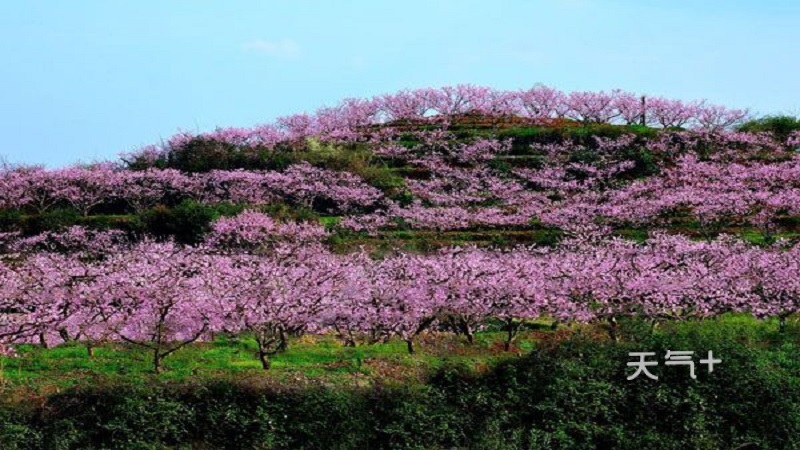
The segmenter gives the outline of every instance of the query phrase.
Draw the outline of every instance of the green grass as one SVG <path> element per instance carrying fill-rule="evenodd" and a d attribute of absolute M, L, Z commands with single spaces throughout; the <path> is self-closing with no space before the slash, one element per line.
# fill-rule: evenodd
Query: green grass
<path fill-rule="evenodd" d="M 156 380 L 191 381 L 224 378 L 268 378 L 277 382 L 295 383 L 299 380 L 311 379 L 330 384 L 363 384 L 377 381 L 421 379 L 430 372 L 446 364 L 463 363 L 476 368 L 488 367 L 498 362 L 533 350 L 543 341 L 558 341 L 568 336 L 606 340 L 605 329 L 603 324 L 562 326 L 558 331 L 549 330 L 549 321 L 543 320 L 534 324 L 518 338 L 512 352 L 504 352 L 502 344 L 505 334 L 496 330 L 476 333 L 474 345 L 467 344 L 464 338 L 447 333 L 433 333 L 422 336 L 416 342 L 418 353 L 409 356 L 404 342 L 397 340 L 377 344 L 346 347 L 332 335 L 312 335 L 292 338 L 288 350 L 273 357 L 271 370 L 263 372 L 256 357 L 256 343 L 247 336 L 236 337 L 218 336 L 213 341 L 193 344 L 175 353 L 165 360 L 165 373 L 153 375 L 149 352 L 123 344 L 106 344 L 96 348 L 92 358 L 83 344 L 71 343 L 45 349 L 35 345 L 18 346 L 19 358 L 0 358 L 0 392 L 20 391 L 46 393 L 81 385 L 143 384 Z M 779 333 L 775 320 L 760 321 L 745 315 L 730 314 L 715 319 L 696 321 L 662 323 L 653 329 L 641 320 L 622 320 L 619 329 L 622 338 L 633 341 L 650 334 L 707 336 L 722 333 L 761 349 L 783 355 L 778 359 L 800 371 L 800 326 L 796 320 L 790 322 L 787 333 Z M 792 352 L 797 356 L 793 359 L 786 356 Z"/>
<path fill-rule="evenodd" d="M 328 229 L 330 229 L 338 225 L 341 221 L 343 217 L 337 216 L 322 216 L 318 218 L 320 223 L 321 224 Z"/>
<path fill-rule="evenodd" d="M 152 371 L 151 354 L 138 347 L 121 344 L 106 344 L 96 348 L 91 358 L 82 343 L 69 343 L 46 349 L 30 344 L 17 346 L 19 358 L 0 358 L 0 389 L 28 388 L 37 391 L 47 391 L 85 384 L 146 383 L 155 378 L 163 380 L 207 379 L 244 376 L 266 376 L 256 356 L 256 344 L 252 338 L 217 336 L 213 342 L 196 343 L 177 352 L 165 360 L 165 372 L 157 376 Z M 511 356 L 499 350 L 498 342 L 502 339 L 503 333 L 479 333 L 474 346 L 466 346 L 459 337 L 445 335 L 419 343 L 419 354 L 408 355 L 405 343 L 397 340 L 370 345 L 361 345 L 355 348 L 343 346 L 339 340 L 330 335 L 306 336 L 292 339 L 288 350 L 272 357 L 272 367 L 266 375 L 275 379 L 287 381 L 298 377 L 320 377 L 330 382 L 344 382 L 358 378 L 393 377 L 412 372 L 421 374 L 446 362 L 459 361 L 471 364 L 481 364 Z M 522 349 L 532 349 L 532 338 L 523 337 L 519 344 Z"/>

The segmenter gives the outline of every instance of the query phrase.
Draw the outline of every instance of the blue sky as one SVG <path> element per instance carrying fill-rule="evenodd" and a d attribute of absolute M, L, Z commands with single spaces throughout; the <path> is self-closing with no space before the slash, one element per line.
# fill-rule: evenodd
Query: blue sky
<path fill-rule="evenodd" d="M 340 98 L 369 96 L 409 88 L 469 83 L 504 89 L 525 88 L 539 82 L 567 91 L 622 89 L 689 100 L 702 98 L 734 107 L 748 108 L 758 113 L 800 113 L 800 3 L 795 0 L 682 0 L 660 1 L 639 0 L 473 1 L 464 0 L 381 2 L 377 1 L 272 1 L 140 0 L 133 2 L 30 0 L 0 3 L 0 154 L 12 163 L 43 163 L 52 167 L 115 157 L 119 153 L 167 138 L 179 129 L 203 131 L 219 126 L 247 126 L 271 121 L 276 117 L 336 103 Z"/>

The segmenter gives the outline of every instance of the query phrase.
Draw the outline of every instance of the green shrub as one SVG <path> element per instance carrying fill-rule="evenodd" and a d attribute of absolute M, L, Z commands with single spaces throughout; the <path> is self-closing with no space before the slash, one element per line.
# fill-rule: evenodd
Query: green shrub
<path fill-rule="evenodd" d="M 34 424 L 34 413 L 27 408 L 19 406 L 13 407 L 2 405 L 0 408 L 0 448 L 7 450 L 24 450 L 41 448 L 42 433 Z"/>
<path fill-rule="evenodd" d="M 496 135 L 501 138 L 513 138 L 511 154 L 530 154 L 530 144 L 546 144 L 561 143 L 567 140 L 572 141 L 579 145 L 595 148 L 596 144 L 594 137 L 611 138 L 617 138 L 625 134 L 632 134 L 643 137 L 653 137 L 658 133 L 657 129 L 648 127 L 605 124 L 589 124 L 580 126 L 540 127 L 530 127 L 512 128 L 499 131 Z"/>
<path fill-rule="evenodd" d="M 4 232 L 19 231 L 21 228 L 23 220 L 23 217 L 20 210 L 14 209 L 2 209 L 0 212 L 0 232 Z"/>
<path fill-rule="evenodd" d="M 490 168 L 495 170 L 503 174 L 510 174 L 512 170 L 511 164 L 507 161 L 497 157 L 490 159 L 487 164 Z"/>
<path fill-rule="evenodd" d="M 253 163 L 256 159 L 252 151 L 248 149 L 244 150 L 239 148 L 232 144 L 203 137 L 196 137 L 181 145 L 170 149 L 167 153 L 166 167 L 172 168 L 187 172 L 207 172 L 211 170 L 229 170 L 239 168 L 253 168 Z"/>
<path fill-rule="evenodd" d="M 287 168 L 292 164 L 296 162 L 297 158 L 290 152 L 282 149 L 259 149 L 257 152 L 257 162 L 253 168 L 254 169 L 267 170 L 277 170 L 281 171 Z"/>
<path fill-rule="evenodd" d="M 363 178 L 365 182 L 379 189 L 385 190 L 390 189 L 395 189 L 404 187 L 406 183 L 404 178 L 397 175 L 396 171 L 384 165 L 369 165 L 354 171 L 355 173 Z"/>
<path fill-rule="evenodd" d="M 44 448 L 113 448 L 136 449 L 162 449 L 187 441 L 191 427 L 192 412 L 187 404 L 180 401 L 162 387 L 132 387 L 124 386 L 84 392 L 79 396 L 69 394 L 52 396 L 48 402 L 48 408 L 42 411 Z"/>
<path fill-rule="evenodd" d="M 792 132 L 800 130 L 800 118 L 786 115 L 768 116 L 762 118 L 751 120 L 739 126 L 736 130 L 746 132 L 767 132 L 772 134 L 777 138 L 784 141 Z"/>
<path fill-rule="evenodd" d="M 88 228 L 104 230 L 111 229 L 128 229 L 131 216 L 109 215 L 94 215 L 80 218 L 78 224 Z"/>
<path fill-rule="evenodd" d="M 229 216 L 234 215 L 242 211 L 244 207 L 239 205 L 223 204 L 209 205 L 190 200 L 186 200 L 172 208 L 160 205 L 140 213 L 132 220 L 131 228 L 136 231 L 153 235 L 159 238 L 174 238 L 177 242 L 185 244 L 196 244 L 202 241 L 204 237 L 211 229 L 212 222 L 221 216 Z"/>
<path fill-rule="evenodd" d="M 277 220 L 284 221 L 306 221 L 315 222 L 319 221 L 319 216 L 314 210 L 304 207 L 292 206 L 284 202 L 275 202 L 260 207 L 259 210 Z"/>
<path fill-rule="evenodd" d="M 64 207 L 62 208 L 54 208 L 37 215 L 23 216 L 22 225 L 23 234 L 32 235 L 50 231 L 59 231 L 70 226 L 76 225 L 82 220 L 82 216 L 78 211 L 73 208 Z"/>

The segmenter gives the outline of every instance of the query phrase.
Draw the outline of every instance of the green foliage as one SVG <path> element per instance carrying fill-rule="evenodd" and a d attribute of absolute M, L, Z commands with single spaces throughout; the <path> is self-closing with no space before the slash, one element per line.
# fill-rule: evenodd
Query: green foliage
<path fill-rule="evenodd" d="M 647 229 L 635 228 L 623 228 L 614 230 L 614 234 L 623 238 L 641 243 L 646 242 L 649 236 L 649 232 Z"/>
<path fill-rule="evenodd" d="M 92 216 L 81 217 L 78 223 L 78 225 L 84 226 L 88 228 L 105 230 L 110 229 L 120 229 L 125 230 L 129 229 L 129 223 L 132 216 L 124 215 L 96 215 Z"/>
<path fill-rule="evenodd" d="M 223 204 L 209 205 L 190 200 L 186 200 L 172 208 L 160 205 L 142 212 L 133 219 L 131 226 L 134 230 L 147 233 L 160 238 L 174 238 L 177 242 L 185 244 L 198 244 L 210 230 L 212 222 L 221 216 L 229 216 L 234 215 L 242 211 L 244 207 L 240 205 Z"/>
<path fill-rule="evenodd" d="M 594 137 L 617 138 L 625 134 L 632 134 L 643 137 L 653 137 L 658 133 L 657 129 L 649 127 L 605 124 L 589 124 L 581 126 L 539 127 L 521 127 L 502 130 L 496 133 L 498 138 L 513 138 L 512 153 L 517 155 L 530 154 L 530 144 L 545 144 L 560 143 L 569 140 L 577 144 L 592 147 L 596 145 Z"/>
<path fill-rule="evenodd" d="M 623 149 L 620 154 L 620 159 L 634 162 L 634 167 L 627 172 L 629 177 L 640 178 L 658 174 L 660 171 L 659 163 L 664 162 L 658 160 L 656 156 L 645 147 L 633 147 Z"/>
<path fill-rule="evenodd" d="M 257 163 L 254 163 L 255 168 L 263 170 L 283 170 L 287 168 L 296 161 L 296 157 L 291 152 L 286 149 L 259 149 L 257 153 Z"/>
<path fill-rule="evenodd" d="M 351 172 L 359 176 L 372 186 L 384 190 L 396 189 L 405 186 L 405 180 L 384 162 L 374 157 L 372 151 L 366 146 L 361 144 L 341 145 L 322 143 L 315 139 L 309 138 L 306 142 L 306 149 L 293 153 L 292 157 L 299 161 L 305 161 L 316 166 L 332 170 Z"/>
<path fill-rule="evenodd" d="M 370 164 L 373 154 L 366 146 L 354 144 L 346 146 L 342 145 L 323 143 L 313 137 L 306 140 L 306 147 L 295 154 L 295 158 L 308 162 L 313 165 L 326 168 L 333 170 L 344 170 L 356 172 L 360 169 Z"/>
<path fill-rule="evenodd" d="M 41 214 L 22 217 L 21 227 L 24 234 L 29 235 L 37 234 L 49 231 L 58 231 L 70 226 L 78 224 L 81 220 L 82 216 L 78 211 L 73 208 L 65 207 L 60 208 L 54 208 L 46 211 Z"/>
<path fill-rule="evenodd" d="M 250 149 L 241 149 L 232 144 L 203 137 L 195 137 L 182 145 L 171 149 L 166 155 L 166 167 L 178 169 L 187 172 L 206 172 L 212 170 L 226 170 L 238 168 L 258 169 L 256 154 Z"/>
<path fill-rule="evenodd" d="M 369 165 L 353 171 L 359 175 L 369 184 L 379 189 L 385 190 L 401 188 L 406 185 L 404 178 L 400 176 L 392 169 L 385 165 Z"/>
<path fill-rule="evenodd" d="M 160 449 L 175 445 L 186 440 L 189 435 L 191 412 L 188 405 L 165 393 L 162 387 L 128 387 L 124 386 L 85 392 L 80 396 L 65 394 L 52 396 L 49 400 L 49 409 L 42 411 L 44 448 L 111 448 Z"/>
<path fill-rule="evenodd" d="M 403 207 L 407 207 L 411 205 L 414 201 L 414 197 L 412 193 L 408 190 L 403 190 L 399 191 L 387 196 L 392 200 L 396 202 L 399 206 Z"/>
<path fill-rule="evenodd" d="M 3 405 L 5 406 L 0 406 L 0 448 L 7 450 L 30 450 L 42 448 L 42 431 L 36 428 L 34 424 L 35 417 L 32 409 L 19 406 L 12 407 Z"/>
<path fill-rule="evenodd" d="M 207 448 L 310 449 L 526 449 L 533 448 L 578 449 L 614 448 L 627 449 L 712 449 L 742 446 L 764 449 L 800 449 L 800 336 L 796 327 L 779 334 L 775 322 L 759 322 L 747 316 L 731 315 L 711 321 L 655 324 L 634 318 L 619 321 L 620 343 L 596 338 L 592 328 L 575 328 L 571 336 L 538 330 L 545 337 L 524 357 L 504 357 L 500 363 L 448 356 L 402 355 L 402 342 L 346 350 L 327 341 L 300 345 L 290 365 L 277 365 L 289 378 L 265 376 L 218 379 L 188 376 L 177 382 L 162 378 L 134 385 L 94 383 L 94 387 L 68 389 L 37 402 L 0 401 L 0 447 L 4 449 L 120 448 L 125 449 Z M 378 359 L 385 362 L 425 363 L 431 374 L 418 380 L 379 378 L 363 384 L 363 366 Z M 686 366 L 664 366 L 665 350 L 695 350 L 696 361 L 710 350 L 723 361 L 709 374 L 705 365 L 696 365 L 697 380 L 691 380 Z M 330 368 L 317 384 L 289 367 L 307 364 L 306 376 L 320 376 L 309 368 L 353 359 L 351 369 L 360 381 L 343 383 Z M 629 381 L 629 351 L 655 351 L 660 365 L 649 368 L 660 380 L 643 377 Z M 239 349 L 244 343 L 224 339 L 214 344 L 217 351 Z M 478 334 L 475 345 L 490 345 L 496 334 Z M 79 346 L 45 351 L 77 354 Z"/>
<path fill-rule="evenodd" d="M 319 218 L 319 223 L 324 226 L 328 230 L 334 230 L 338 225 L 341 222 L 342 218 L 337 216 L 324 216 Z"/>
<path fill-rule="evenodd" d="M 785 140 L 792 132 L 800 130 L 800 118 L 786 115 L 781 115 L 777 116 L 768 116 L 746 122 L 737 128 L 738 131 L 749 132 L 765 132 L 772 133 L 777 139 Z"/>
<path fill-rule="evenodd" d="M 306 221 L 315 222 L 320 220 L 319 215 L 314 210 L 299 206 L 290 205 L 284 202 L 274 202 L 260 207 L 259 210 L 264 213 L 269 215 L 273 218 L 280 221 Z"/>
<path fill-rule="evenodd" d="M 512 170 L 511 164 L 507 161 L 496 157 L 488 161 L 487 165 L 491 168 L 501 173 L 506 174 L 510 173 Z"/>
<path fill-rule="evenodd" d="M 0 209 L 0 232 L 20 231 L 20 225 L 22 222 L 22 214 L 20 210 L 14 209 Z"/>

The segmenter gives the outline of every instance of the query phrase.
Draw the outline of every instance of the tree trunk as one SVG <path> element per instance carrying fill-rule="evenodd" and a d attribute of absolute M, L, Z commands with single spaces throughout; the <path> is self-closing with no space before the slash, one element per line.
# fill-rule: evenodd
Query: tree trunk
<path fill-rule="evenodd" d="M 262 366 L 262 370 L 269 370 L 271 366 L 271 361 L 269 360 L 269 356 L 267 352 L 261 347 L 259 347 L 258 355 Z"/>
<path fill-rule="evenodd" d="M 515 339 L 520 328 L 521 324 L 514 324 L 512 319 L 511 321 L 507 322 L 507 338 L 504 344 L 504 350 L 507 352 L 511 350 L 511 345 Z"/>
<path fill-rule="evenodd" d="M 408 339 L 406 340 L 408 353 L 413 355 L 415 352 L 414 344 L 412 339 Z"/>
<path fill-rule="evenodd" d="M 287 350 L 288 346 L 288 338 L 287 334 L 284 330 L 280 330 L 278 334 L 279 336 L 279 342 L 277 347 L 277 351 L 282 352 Z"/>
<path fill-rule="evenodd" d="M 41 346 L 45 349 L 49 348 L 48 347 L 47 341 L 46 341 L 44 333 L 39 333 L 39 339 Z"/>
<path fill-rule="evenodd" d="M 356 342 L 352 332 L 349 328 L 345 331 L 341 330 L 338 326 L 334 326 L 336 331 L 343 343 L 343 347 L 349 347 L 356 348 Z"/>
<path fill-rule="evenodd" d="M 466 337 L 468 344 L 470 345 L 474 344 L 474 334 L 469 324 L 466 319 L 461 319 L 460 322 L 460 326 L 463 333 Z"/>
<path fill-rule="evenodd" d="M 610 339 L 614 342 L 618 342 L 619 338 L 617 331 L 617 323 L 616 319 L 613 316 L 609 318 L 609 335 Z"/>
<path fill-rule="evenodd" d="M 162 356 L 158 348 L 155 351 L 154 349 L 153 366 L 155 374 L 160 374 L 162 370 L 161 364 L 162 362 Z"/>
<path fill-rule="evenodd" d="M 786 329 L 786 322 L 787 316 L 788 315 L 782 314 L 780 315 L 779 316 L 779 332 L 781 333 L 785 333 Z"/>
<path fill-rule="evenodd" d="M 87 352 L 89 357 L 92 358 L 95 356 L 95 348 L 93 344 L 94 343 L 88 342 L 87 345 Z"/>
<path fill-rule="evenodd" d="M 640 125 L 644 127 L 647 123 L 646 112 L 646 98 L 645 96 L 641 96 L 641 120 Z"/>
<path fill-rule="evenodd" d="M 71 341 L 71 339 L 67 330 L 63 328 L 58 330 L 59 335 L 64 342 L 67 343 Z"/>

